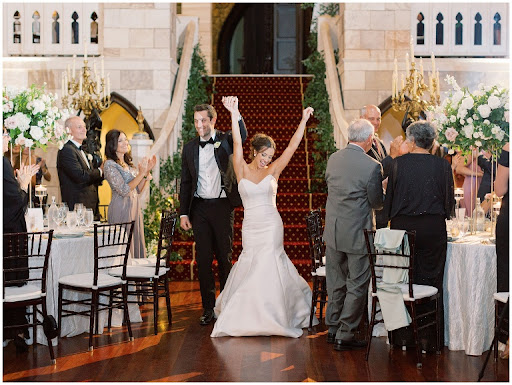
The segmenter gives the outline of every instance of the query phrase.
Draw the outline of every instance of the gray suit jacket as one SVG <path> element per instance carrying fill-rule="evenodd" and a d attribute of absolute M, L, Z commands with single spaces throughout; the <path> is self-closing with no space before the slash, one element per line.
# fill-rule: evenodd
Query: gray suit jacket
<path fill-rule="evenodd" d="M 363 229 L 375 229 L 375 222 L 373 209 L 381 209 L 383 205 L 382 174 L 382 168 L 381 164 L 367 155 L 362 148 L 349 143 L 346 148 L 340 150 L 331 155 L 328 161 L 326 171 L 326 179 L 328 191 L 324 237 L 327 246 L 339 251 L 357 254 L 365 254 L 366 250 Z"/>

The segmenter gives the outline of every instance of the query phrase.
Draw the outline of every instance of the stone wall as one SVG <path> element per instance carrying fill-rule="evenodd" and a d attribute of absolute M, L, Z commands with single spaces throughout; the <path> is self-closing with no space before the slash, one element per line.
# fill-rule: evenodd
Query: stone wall
<path fill-rule="evenodd" d="M 394 57 L 398 59 L 398 69 L 400 73 L 405 73 L 405 54 L 410 51 L 411 15 L 410 3 L 340 3 L 340 20 L 338 20 L 338 44 L 340 48 L 338 69 L 343 91 L 345 111 L 347 122 L 359 116 L 359 109 L 366 104 L 380 104 L 391 95 L 391 83 Z M 443 80 L 447 74 L 454 75 L 460 86 L 465 86 L 472 90 L 480 83 L 492 84 L 496 82 L 508 87 L 510 76 L 508 59 L 450 58 L 436 58 L 436 66 L 440 73 L 441 87 L 441 98 L 448 87 Z M 430 58 L 424 58 L 423 62 L 425 73 L 431 70 Z"/>
<path fill-rule="evenodd" d="M 141 106 L 145 117 L 157 139 L 164 123 L 171 100 L 173 84 L 178 68 L 176 61 L 176 3 L 103 3 L 100 9 L 100 32 L 103 28 L 104 38 L 99 41 L 99 49 L 104 55 L 105 74 L 109 74 L 111 81 L 111 91 L 121 94 L 137 107 Z M 3 86 L 28 87 L 33 83 L 40 84 L 46 83 L 46 91 L 61 95 L 61 85 L 62 73 L 73 60 L 71 57 L 5 57 L 4 49 L 3 66 Z M 59 196 L 57 172 L 55 167 L 57 148 L 51 146 L 45 156 L 53 178 L 49 184 L 49 195 Z M 99 59 L 89 57 L 90 67 L 95 59 L 99 70 L 100 66 Z M 77 69 L 83 65 L 83 58 L 76 58 Z"/>

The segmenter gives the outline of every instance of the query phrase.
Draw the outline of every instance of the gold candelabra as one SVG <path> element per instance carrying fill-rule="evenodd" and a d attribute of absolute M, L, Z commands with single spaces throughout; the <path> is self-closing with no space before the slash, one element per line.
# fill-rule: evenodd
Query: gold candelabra
<path fill-rule="evenodd" d="M 101 64 L 101 77 L 99 77 L 96 66 L 96 62 L 94 62 L 93 69 L 93 74 L 88 64 L 86 47 L 84 55 L 84 65 L 76 78 L 75 63 L 76 55 L 73 55 L 73 64 L 72 73 L 68 63 L 67 71 L 62 74 L 62 104 L 64 108 L 72 108 L 76 110 L 82 110 L 87 120 L 94 108 L 101 112 L 109 107 L 111 103 L 110 90 L 110 77 L 105 78 L 104 73 L 104 62 L 102 57 Z"/>
<path fill-rule="evenodd" d="M 425 85 L 425 80 L 423 66 L 423 61 L 420 57 L 419 70 L 417 69 L 414 54 L 413 38 L 411 37 L 410 47 L 411 57 L 411 61 L 409 64 L 409 53 L 406 53 L 405 60 L 405 75 L 401 74 L 401 88 L 398 87 L 398 77 L 397 58 L 394 59 L 394 69 L 392 81 L 392 106 L 394 111 L 407 111 L 414 120 L 417 121 L 422 111 L 426 111 L 428 107 L 440 104 L 440 94 L 439 71 L 436 71 L 435 62 L 435 56 L 431 54 L 432 69 L 429 73 L 429 85 Z M 430 100 L 423 99 L 423 95 L 428 91 L 430 95 Z"/>

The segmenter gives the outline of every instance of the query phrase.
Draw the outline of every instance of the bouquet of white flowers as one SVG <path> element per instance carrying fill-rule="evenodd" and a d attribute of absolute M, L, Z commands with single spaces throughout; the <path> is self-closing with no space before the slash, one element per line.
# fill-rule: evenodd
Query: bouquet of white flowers
<path fill-rule="evenodd" d="M 436 124 L 439 136 L 438 141 L 444 146 L 450 148 L 450 154 L 456 150 L 466 153 L 470 152 L 472 147 L 484 150 L 499 150 L 509 139 L 509 91 L 496 85 L 490 86 L 479 85 L 475 91 L 471 93 L 468 89 L 459 87 L 453 76 L 447 75 L 445 81 L 452 86 L 447 98 L 438 106 L 431 109 L 433 114 L 432 121 Z"/>
<path fill-rule="evenodd" d="M 41 88 L 33 85 L 28 89 L 17 89 L 9 87 L 4 88 L 3 93 L 3 125 L 7 130 L 11 138 L 11 143 L 29 148 L 38 147 L 45 149 L 48 143 L 56 143 L 60 149 L 70 136 L 68 131 L 61 122 L 65 121 L 69 115 L 68 110 L 61 111 L 54 105 L 58 95 L 44 92 L 44 84 Z"/>

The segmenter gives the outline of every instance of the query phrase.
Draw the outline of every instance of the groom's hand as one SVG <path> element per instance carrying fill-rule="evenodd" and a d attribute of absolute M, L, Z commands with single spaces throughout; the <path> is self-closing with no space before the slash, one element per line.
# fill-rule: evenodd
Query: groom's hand
<path fill-rule="evenodd" d="M 192 227 L 191 223 L 188 217 L 189 216 L 184 216 L 180 218 L 180 225 L 183 230 L 187 231 L 191 229 Z"/>

